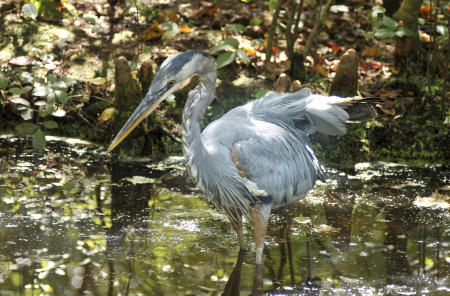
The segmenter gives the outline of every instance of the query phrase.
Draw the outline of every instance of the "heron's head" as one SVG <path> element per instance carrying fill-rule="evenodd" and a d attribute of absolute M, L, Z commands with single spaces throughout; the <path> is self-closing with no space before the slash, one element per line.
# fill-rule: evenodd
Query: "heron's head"
<path fill-rule="evenodd" d="M 210 73 L 215 70 L 213 58 L 206 53 L 198 50 L 194 50 L 176 54 L 171 56 L 164 61 L 154 78 L 148 92 L 143 100 L 122 128 L 108 148 L 108 152 L 115 148 L 133 129 L 157 107 L 160 103 L 166 99 L 176 90 L 189 78 L 193 75 L 197 74 L 202 75 Z"/>

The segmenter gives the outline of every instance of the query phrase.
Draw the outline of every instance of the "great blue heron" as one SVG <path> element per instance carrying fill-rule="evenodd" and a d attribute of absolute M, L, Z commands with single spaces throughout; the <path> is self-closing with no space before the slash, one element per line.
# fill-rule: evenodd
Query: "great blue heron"
<path fill-rule="evenodd" d="M 207 107 L 213 101 L 217 74 L 214 59 L 206 53 L 198 50 L 194 50 L 170 56 L 163 62 L 145 97 L 107 149 L 111 151 L 147 116 L 185 81 L 193 75 L 199 75 L 199 83 L 189 94 L 184 108 L 182 128 L 182 144 L 187 168 L 196 186 L 202 190 L 209 201 L 226 213 L 237 235 L 241 251 L 246 249 L 242 228 L 242 214 L 250 212 L 255 233 L 256 255 L 256 264 L 260 266 L 267 225 L 271 210 L 299 200 L 314 187 L 316 180 L 325 181 L 325 177 L 309 143 L 307 135 L 316 131 L 328 135 L 342 135 L 346 133 L 346 122 L 370 120 L 377 115 L 371 105 L 384 102 L 380 99 L 346 98 L 312 95 L 309 89 L 303 89 L 294 93 L 280 93 L 272 92 L 264 97 L 232 110 L 210 124 L 201 132 L 200 124 Z"/>

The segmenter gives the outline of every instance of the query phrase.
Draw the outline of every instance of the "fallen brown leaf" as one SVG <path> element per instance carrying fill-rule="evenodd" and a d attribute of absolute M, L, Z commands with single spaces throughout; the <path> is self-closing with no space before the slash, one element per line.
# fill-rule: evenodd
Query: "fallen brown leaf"
<path fill-rule="evenodd" d="M 314 66 L 313 69 L 316 73 L 322 76 L 327 78 L 329 77 L 328 75 L 328 71 L 319 64 L 318 64 Z"/>
<path fill-rule="evenodd" d="M 364 48 L 363 52 L 362 53 L 363 56 L 378 57 L 380 56 L 380 51 L 378 47 L 371 47 L 369 48 Z"/>
<path fill-rule="evenodd" d="M 178 25 L 179 30 L 182 32 L 187 33 L 191 33 L 192 31 L 192 29 L 190 27 L 182 25 Z"/>
<path fill-rule="evenodd" d="M 158 13 L 156 18 L 158 23 L 170 22 L 175 23 L 178 21 L 178 16 L 176 13 L 170 12 L 162 11 Z"/>
<path fill-rule="evenodd" d="M 164 29 L 159 28 L 159 23 L 153 23 L 145 30 L 139 32 L 139 38 L 145 41 L 147 41 L 161 37 L 165 31 Z"/>

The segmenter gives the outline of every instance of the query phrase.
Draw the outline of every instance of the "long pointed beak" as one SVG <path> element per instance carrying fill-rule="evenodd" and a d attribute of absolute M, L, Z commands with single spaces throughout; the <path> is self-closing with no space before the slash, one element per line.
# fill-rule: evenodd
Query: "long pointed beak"
<path fill-rule="evenodd" d="M 159 96 L 155 96 L 148 93 L 143 100 L 128 120 L 117 135 L 108 148 L 107 152 L 109 152 L 117 146 L 135 127 L 155 109 L 163 99 Z"/>

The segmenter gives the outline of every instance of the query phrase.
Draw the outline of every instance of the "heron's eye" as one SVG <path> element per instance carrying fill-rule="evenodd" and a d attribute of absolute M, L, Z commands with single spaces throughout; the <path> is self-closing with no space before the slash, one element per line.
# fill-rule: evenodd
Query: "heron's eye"
<path fill-rule="evenodd" d="M 168 86 L 170 87 L 174 85 L 176 83 L 174 82 L 176 81 L 172 80 L 168 82 Z"/>

